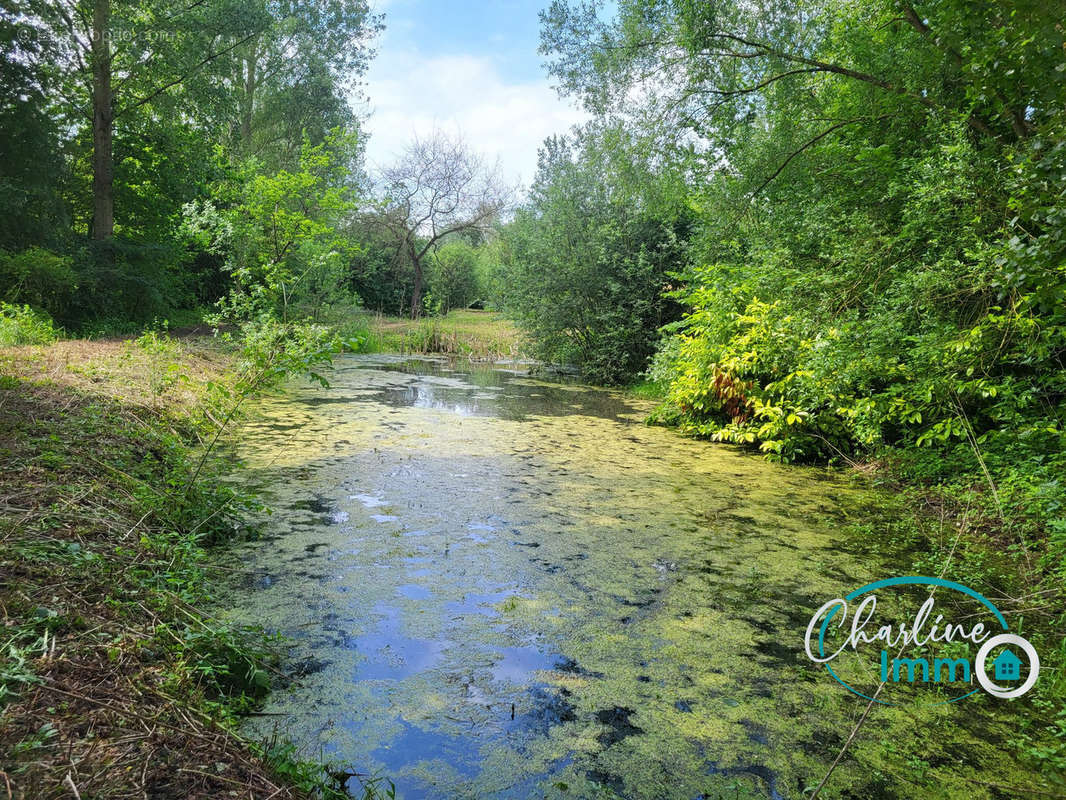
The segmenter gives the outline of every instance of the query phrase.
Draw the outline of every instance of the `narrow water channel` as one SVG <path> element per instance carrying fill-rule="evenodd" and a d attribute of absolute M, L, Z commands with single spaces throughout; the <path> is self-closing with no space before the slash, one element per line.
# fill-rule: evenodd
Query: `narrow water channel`
<path fill-rule="evenodd" d="M 392 779 L 401 798 L 797 798 L 822 776 L 864 705 L 806 661 L 801 640 L 810 615 L 822 602 L 893 570 L 851 547 L 849 519 L 863 508 L 864 496 L 827 471 L 775 466 L 755 457 L 642 424 L 649 406 L 619 393 L 531 378 L 522 370 L 376 356 L 339 361 L 329 389 L 297 387 L 262 402 L 242 436 L 243 479 L 255 484 L 273 510 L 262 538 L 234 549 L 245 577 L 226 600 L 227 617 L 281 631 L 293 640 L 298 681 L 272 695 L 263 715 L 248 721 L 250 732 L 264 736 L 275 726 L 311 753 Z M 974 711 L 949 708 L 913 721 L 899 714 L 875 719 L 834 778 L 832 797 L 936 796 L 891 770 L 907 768 L 907 742 L 893 761 L 893 738 L 917 725 L 938 730 L 935 751 L 954 754 L 935 783 L 950 797 L 981 769 L 995 724 Z M 970 790 L 969 797 L 996 796 L 987 789 Z"/>

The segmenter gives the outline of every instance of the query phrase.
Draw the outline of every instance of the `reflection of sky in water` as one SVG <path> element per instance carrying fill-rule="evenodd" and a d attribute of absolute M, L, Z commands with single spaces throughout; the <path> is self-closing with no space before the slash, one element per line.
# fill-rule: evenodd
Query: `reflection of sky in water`
<path fill-rule="evenodd" d="M 401 362 L 389 364 L 387 379 L 379 384 L 377 391 L 362 389 L 366 394 L 388 405 L 438 410 L 461 416 L 493 416 L 508 419 L 521 419 L 525 414 L 550 415 L 588 414 L 613 418 L 634 411 L 620 395 L 595 391 L 579 385 L 539 381 L 514 371 L 472 365 L 463 373 L 438 361 L 427 360 L 419 362 Z M 360 365 L 351 372 L 381 373 L 382 363 Z M 309 397 L 309 402 L 316 404 L 322 401 L 317 397 Z"/>
<path fill-rule="evenodd" d="M 826 472 L 784 468 L 641 424 L 649 405 L 617 393 L 539 379 L 509 370 L 380 356 L 340 358 L 329 390 L 301 387 L 265 401 L 244 432 L 241 453 L 275 513 L 265 520 L 267 539 L 233 548 L 238 568 L 250 571 L 226 604 L 229 617 L 280 630 L 296 641 L 296 660 L 308 666 L 297 683 L 270 696 L 266 717 L 249 721 L 249 732 L 267 734 L 275 723 L 314 755 L 320 750 L 358 773 L 383 773 L 395 781 L 401 798 L 633 797 L 638 798 L 797 797 L 834 757 L 855 708 L 846 694 L 803 661 L 800 639 L 810 613 L 826 599 L 891 571 L 843 554 L 839 519 L 862 498 Z M 835 779 L 855 797 L 879 796 L 874 773 L 894 767 L 860 751 L 859 760 L 842 764 Z M 914 720 L 882 715 L 879 737 L 910 730 Z"/>
<path fill-rule="evenodd" d="M 479 413 L 479 400 L 491 400 L 490 396 L 471 397 L 467 394 L 441 387 L 426 384 L 406 387 L 389 391 L 388 402 L 399 405 L 444 410 L 463 416 L 475 415 Z M 492 411 L 488 408 L 480 413 L 491 415 Z"/>

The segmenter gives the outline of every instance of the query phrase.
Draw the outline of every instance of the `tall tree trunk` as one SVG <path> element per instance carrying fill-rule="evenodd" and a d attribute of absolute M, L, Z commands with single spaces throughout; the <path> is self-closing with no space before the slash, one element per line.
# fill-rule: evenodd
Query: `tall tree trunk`
<path fill-rule="evenodd" d="M 257 86 L 257 62 L 256 41 L 249 43 L 248 53 L 244 60 L 244 91 L 241 106 L 241 131 L 242 145 L 246 153 L 252 150 L 252 137 L 254 98 Z"/>
<path fill-rule="evenodd" d="M 412 294 L 411 318 L 416 318 L 421 315 L 422 307 L 423 272 L 421 260 L 412 243 L 409 247 L 409 252 L 415 272 L 414 284 Z"/>
<path fill-rule="evenodd" d="M 114 231 L 113 156 L 112 136 L 113 132 L 113 113 L 111 79 L 110 26 L 110 0 L 95 0 L 94 8 L 91 50 L 92 57 L 93 89 L 92 95 L 93 111 L 92 125 L 93 145 L 92 163 L 93 171 L 93 215 L 92 238 L 98 241 L 110 238 Z"/>

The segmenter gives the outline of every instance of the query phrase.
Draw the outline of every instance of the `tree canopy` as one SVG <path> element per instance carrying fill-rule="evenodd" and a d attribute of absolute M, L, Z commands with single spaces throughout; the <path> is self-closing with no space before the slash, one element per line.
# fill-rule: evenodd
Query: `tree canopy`
<path fill-rule="evenodd" d="M 311 3 L 265 3 L 260 0 L 202 0 L 176 5 L 145 0 L 18 0 L 0 15 L 4 58 L 0 186 L 0 247 L 13 252 L 45 247 L 73 270 L 65 301 L 43 307 L 75 328 L 111 312 L 117 320 L 149 318 L 218 299 L 232 283 L 225 270 L 232 254 L 204 251 L 183 234 L 183 208 L 204 201 L 226 211 L 250 197 L 242 183 L 277 182 L 301 172 L 308 147 L 344 145 L 344 169 L 329 176 L 330 186 L 355 188 L 362 180 L 358 123 L 347 100 L 371 57 L 370 42 L 382 24 L 363 0 L 327 0 Z M 5 300 L 31 300 L 24 288 L 32 276 L 4 288 Z M 341 224 L 338 216 L 301 208 L 306 218 L 322 225 Z M 21 271 L 46 273 L 53 260 L 23 258 Z"/>
<path fill-rule="evenodd" d="M 487 230 L 507 207 L 513 190 L 503 183 L 496 166 L 487 165 L 479 154 L 472 152 L 461 138 L 438 130 L 425 138 L 415 137 L 395 163 L 384 168 L 379 178 L 379 201 L 378 224 L 394 243 L 399 258 L 407 257 L 415 272 L 409 309 L 414 317 L 421 313 L 424 281 L 424 261 L 428 253 L 450 237 Z"/>

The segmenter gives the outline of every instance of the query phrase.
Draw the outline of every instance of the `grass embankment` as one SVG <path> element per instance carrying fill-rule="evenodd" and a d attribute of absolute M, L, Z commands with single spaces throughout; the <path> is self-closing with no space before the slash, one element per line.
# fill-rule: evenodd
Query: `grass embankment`
<path fill-rule="evenodd" d="M 436 354 L 465 357 L 475 360 L 491 361 L 524 358 L 525 350 L 522 334 L 513 323 L 497 312 L 464 309 L 451 311 L 446 316 L 415 319 L 367 314 L 359 315 L 357 325 L 368 330 L 365 352 Z"/>
<path fill-rule="evenodd" d="M 64 341 L 48 345 L 0 349 L 0 610 L 0 797 L 40 800 L 44 798 L 299 798 L 318 788 L 330 792 L 324 773 L 294 758 L 292 748 L 247 743 L 235 731 L 236 721 L 277 678 L 266 658 L 262 633 L 221 630 L 196 608 L 209 594 L 207 547 L 233 534 L 246 499 L 226 489 L 215 479 L 223 465 L 210 459 L 193 485 L 204 443 L 212 438 L 231 398 L 234 356 L 207 339 L 177 341 L 149 333 L 133 342 Z"/>

